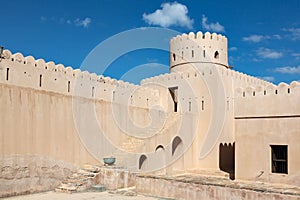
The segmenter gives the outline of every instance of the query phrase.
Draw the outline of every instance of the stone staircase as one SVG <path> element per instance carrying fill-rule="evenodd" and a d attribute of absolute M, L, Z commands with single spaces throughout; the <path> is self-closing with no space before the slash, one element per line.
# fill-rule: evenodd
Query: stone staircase
<path fill-rule="evenodd" d="M 90 188 L 94 185 L 96 184 L 96 177 L 100 170 L 101 169 L 97 166 L 93 165 L 84 165 L 84 167 L 76 172 L 70 176 L 59 185 L 55 190 L 57 192 L 63 192 L 70 193 L 77 192 L 89 189 Z"/>

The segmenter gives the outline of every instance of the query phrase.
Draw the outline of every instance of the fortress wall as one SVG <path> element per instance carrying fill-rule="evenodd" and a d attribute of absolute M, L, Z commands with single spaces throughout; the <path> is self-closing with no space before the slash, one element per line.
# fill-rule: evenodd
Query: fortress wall
<path fill-rule="evenodd" d="M 218 66 L 218 69 L 220 73 L 224 77 L 230 78 L 230 79 L 234 81 L 234 87 L 236 88 L 241 87 L 245 87 L 250 86 L 254 87 L 259 85 L 264 86 L 273 85 L 273 84 L 267 81 L 242 73 L 231 69 L 225 68 L 221 66 Z"/>
<path fill-rule="evenodd" d="M 109 78 L 109 77 L 98 76 L 95 74 L 90 74 L 89 72 L 78 69 L 73 70 L 71 67 L 65 67 L 60 64 L 57 65 L 53 62 L 46 62 L 42 59 L 35 60 L 32 56 L 24 57 L 21 53 L 11 54 L 9 50 L 4 50 L 4 59 L 1 60 L 0 79 L 0 83 L 9 84 L 41 90 L 54 92 L 67 95 L 84 97 L 94 99 L 101 99 L 107 101 L 125 104 L 129 102 L 134 106 L 147 107 L 154 105 L 158 103 L 158 97 L 159 93 L 153 89 L 142 88 L 139 86 Z"/>
<path fill-rule="evenodd" d="M 279 183 L 285 183 L 300 186 L 300 176 L 299 169 L 300 165 L 299 156 L 300 149 L 299 145 L 300 137 L 300 108 L 299 104 L 300 94 L 300 86 L 299 82 L 293 82 L 289 85 L 281 82 L 278 86 L 270 85 L 266 87 L 258 86 L 256 87 L 238 88 L 236 92 L 235 109 L 235 113 L 236 159 L 236 178 L 245 180 L 270 182 Z M 272 173 L 271 145 L 287 145 L 287 169 L 288 173 Z"/>
<path fill-rule="evenodd" d="M 174 71 L 169 74 L 165 74 L 149 78 L 142 80 L 141 84 L 144 85 L 158 84 L 162 85 L 166 88 L 177 86 L 179 87 L 179 109 L 184 114 L 189 114 L 189 108 L 188 103 L 196 104 L 200 107 L 203 100 L 205 103 L 205 111 L 210 112 L 212 111 L 211 103 L 211 93 L 209 92 L 217 91 L 220 86 L 219 84 L 223 84 L 224 93 L 224 97 L 218 97 L 220 100 L 223 99 L 225 106 L 225 119 L 222 131 L 214 147 L 208 156 L 199 160 L 199 154 L 202 145 L 205 139 L 205 133 L 207 133 L 208 126 L 218 126 L 216 125 L 211 125 L 210 119 L 211 115 L 200 110 L 197 114 L 201 116 L 199 123 L 198 137 L 182 159 L 173 165 L 174 168 L 179 170 L 185 168 L 209 169 L 218 170 L 219 168 L 219 144 L 232 144 L 236 141 L 235 132 L 234 116 L 235 112 L 235 88 L 237 87 L 250 85 L 264 87 L 272 84 L 263 80 L 237 72 L 220 65 L 215 65 L 202 63 L 201 65 L 196 63 L 192 64 L 183 64 L 179 66 L 185 70 Z M 212 91 L 207 91 L 207 85 L 211 86 Z M 189 86 L 187 87 L 182 84 L 183 82 L 187 82 Z M 216 79 L 221 79 L 221 82 L 217 82 Z M 188 161 L 188 159 L 195 160 L 192 162 Z M 205 123 L 207 126 L 203 127 Z M 191 97 L 195 99 L 190 99 Z"/>
<path fill-rule="evenodd" d="M 1 195 L 33 192 L 33 186 L 39 191 L 53 189 L 58 182 L 69 174 L 63 172 L 61 179 L 46 174 L 62 174 L 59 172 L 65 168 L 72 170 L 86 163 L 102 163 L 101 158 L 105 156 L 111 156 L 117 151 L 116 147 L 120 146 L 129 138 L 134 137 L 125 134 L 115 121 L 119 117 L 123 118 L 122 124 L 129 132 L 138 133 L 135 131 L 131 131 L 132 127 L 129 122 L 133 121 L 142 127 L 149 124 L 149 109 L 156 105 L 160 105 L 159 92 L 156 88 L 142 87 L 105 77 L 92 74 L 60 65 L 56 65 L 52 62 L 46 63 L 43 59 L 36 60 L 30 56 L 25 58 L 19 53 L 13 55 L 5 49 L 4 57 L 0 62 L 0 108 L 2 115 L 0 115 L 0 134 L 1 138 L 0 151 L 1 158 L 0 163 Z M 18 169 L 38 170 L 27 165 L 33 162 L 38 163 L 42 156 L 44 160 L 50 159 L 56 162 L 44 161 L 36 168 L 43 168 L 37 178 L 37 175 L 8 179 L 4 177 L 14 177 L 14 172 L 19 173 Z M 113 139 L 110 141 L 101 135 L 95 125 L 100 125 L 102 130 Z M 92 142 L 92 150 L 82 141 L 86 139 Z M 161 110 L 151 109 L 155 116 L 159 116 Z M 36 187 L 39 180 L 46 184 L 40 187 Z M 67 163 L 57 167 L 55 162 Z M 54 181 L 48 184 L 46 178 Z M 99 156 L 100 160 L 94 157 L 94 154 Z M 135 159 L 133 166 L 137 168 Z M 48 173 L 46 169 L 52 171 Z M 114 106 L 114 112 L 111 111 Z"/>
<path fill-rule="evenodd" d="M 290 84 L 281 83 L 277 86 L 273 85 L 269 85 L 265 87 L 261 86 L 254 87 L 238 88 L 236 89 L 235 104 L 235 117 L 244 117 L 267 116 L 279 116 L 300 115 L 300 107 L 299 103 L 300 93 L 300 83 L 295 81 Z"/>
<path fill-rule="evenodd" d="M 191 169 L 210 169 L 215 171 L 219 171 L 219 143 L 231 143 L 234 141 L 233 134 L 233 95 L 231 91 L 232 81 L 221 76 L 216 68 L 210 64 L 203 64 L 202 62 L 201 67 L 194 63 L 192 67 L 190 64 L 182 64 L 181 68 L 185 68 L 186 72 L 171 72 L 171 73 L 145 79 L 141 82 L 142 85 L 161 84 L 167 89 L 171 87 L 178 86 L 179 109 L 183 116 L 184 117 L 198 118 L 197 126 L 197 136 L 191 146 L 180 160 L 170 167 L 176 170 Z M 225 111 L 225 122 L 222 130 L 222 134 L 216 140 L 216 144 L 207 156 L 200 158 L 200 153 L 206 138 L 207 131 L 210 126 L 216 126 L 211 124 L 212 110 L 212 101 L 210 92 L 217 91 L 219 84 L 215 84 L 218 77 L 223 82 L 225 91 L 224 104 L 227 100 L 229 104 Z M 192 111 L 189 111 L 189 102 L 192 106 Z M 184 122 L 186 126 L 190 123 Z M 207 85 L 212 85 L 209 89 Z M 204 105 L 202 111 L 202 101 Z M 184 142 L 188 142 L 187 140 L 183 140 Z M 228 90 L 228 85 L 230 86 Z"/>

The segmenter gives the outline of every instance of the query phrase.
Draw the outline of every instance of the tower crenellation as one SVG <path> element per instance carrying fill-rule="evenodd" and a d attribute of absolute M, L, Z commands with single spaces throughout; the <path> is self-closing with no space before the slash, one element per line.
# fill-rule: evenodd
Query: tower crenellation
<path fill-rule="evenodd" d="M 223 66 L 228 67 L 227 38 L 219 34 L 206 32 L 206 33 L 199 32 L 196 34 L 192 32 L 188 34 L 183 34 L 175 37 L 171 39 L 170 46 L 170 66 L 171 70 L 175 67 L 187 63 L 211 63 L 218 64 Z"/>
<path fill-rule="evenodd" d="M 69 96 L 76 96 L 91 99 L 101 100 L 123 104 L 127 103 L 128 95 L 132 95 L 132 106 L 149 107 L 151 103 L 155 104 L 158 100 L 157 92 L 152 88 L 144 87 L 108 77 L 106 77 L 78 69 L 74 69 L 71 67 L 66 67 L 61 64 L 56 64 L 52 61 L 48 62 L 42 59 L 36 59 L 32 56 L 25 57 L 20 53 L 13 54 L 8 50 L 4 50 L 0 64 L 0 82 L 9 85 L 18 86 L 24 88 L 30 88 L 36 90 L 40 90 L 48 92 L 57 93 Z"/>

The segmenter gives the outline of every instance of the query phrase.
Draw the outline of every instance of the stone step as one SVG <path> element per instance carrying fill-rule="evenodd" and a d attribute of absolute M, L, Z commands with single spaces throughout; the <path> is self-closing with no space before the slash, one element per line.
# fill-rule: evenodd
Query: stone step
<path fill-rule="evenodd" d="M 94 173 L 98 173 L 100 171 L 100 167 L 95 165 L 85 164 L 83 168 L 83 170 L 88 171 Z"/>
<path fill-rule="evenodd" d="M 81 191 L 88 189 L 92 186 L 95 181 L 96 176 L 100 171 L 100 167 L 98 167 L 95 165 L 84 165 L 83 168 L 74 173 L 61 183 L 55 190 L 57 192 L 65 192 L 69 193 Z"/>

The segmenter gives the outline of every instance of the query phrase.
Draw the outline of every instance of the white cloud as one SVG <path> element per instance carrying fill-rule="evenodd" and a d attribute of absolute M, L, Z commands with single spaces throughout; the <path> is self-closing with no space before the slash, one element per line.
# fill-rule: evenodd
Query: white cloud
<path fill-rule="evenodd" d="M 236 47 L 231 47 L 230 46 L 229 51 L 237 51 L 239 49 Z"/>
<path fill-rule="evenodd" d="M 258 49 L 256 53 L 257 53 L 258 56 L 262 58 L 277 59 L 282 57 L 283 55 L 283 53 L 272 50 L 267 48 L 262 47 Z"/>
<path fill-rule="evenodd" d="M 251 35 L 247 37 L 243 37 L 242 40 L 248 42 L 258 43 L 264 40 L 273 39 L 275 39 L 280 40 L 281 38 L 281 36 L 277 34 L 271 35 L 259 35 L 253 34 L 255 35 Z"/>
<path fill-rule="evenodd" d="M 265 36 L 261 35 L 251 35 L 247 37 L 243 37 L 243 41 L 247 41 L 256 43 L 260 42 L 265 39 Z"/>
<path fill-rule="evenodd" d="M 74 20 L 68 19 L 66 19 L 62 17 L 61 18 L 55 17 L 53 16 L 49 18 L 42 16 L 40 18 L 41 23 L 42 22 L 50 21 L 55 22 L 61 24 L 66 24 L 73 25 L 81 27 L 88 28 L 91 22 L 91 18 L 87 17 L 83 19 L 78 18 Z"/>
<path fill-rule="evenodd" d="M 261 77 L 258 77 L 258 78 L 266 81 L 273 82 L 275 81 L 275 78 L 271 76 L 265 76 Z"/>
<path fill-rule="evenodd" d="M 204 14 L 202 17 L 202 27 L 207 30 L 209 31 L 218 32 L 225 32 L 225 30 L 224 26 L 222 26 L 219 22 L 213 23 L 207 23 L 208 19 Z"/>
<path fill-rule="evenodd" d="M 276 72 L 277 72 L 285 74 L 300 74 L 300 66 L 294 67 L 296 66 L 291 67 L 293 66 L 286 66 L 282 67 L 278 67 L 273 70 Z"/>
<path fill-rule="evenodd" d="M 299 59 L 300 57 L 300 53 L 292 53 L 292 56 L 295 57 L 297 58 L 295 59 Z"/>
<path fill-rule="evenodd" d="M 289 37 L 293 40 L 299 40 L 300 38 L 300 28 L 291 28 L 287 29 L 284 29 L 282 30 L 289 33 L 288 37 Z"/>
<path fill-rule="evenodd" d="M 155 12 L 148 14 L 144 13 L 143 16 L 143 20 L 150 25 L 158 25 L 162 27 L 178 26 L 185 27 L 189 29 L 193 29 L 193 19 L 191 19 L 188 15 L 188 8 L 184 5 L 177 2 L 172 2 L 174 3 L 164 3 L 161 5 L 161 9 L 157 9 Z"/>
<path fill-rule="evenodd" d="M 47 18 L 43 16 L 41 16 L 40 19 L 41 22 L 43 22 L 47 21 Z"/>
<path fill-rule="evenodd" d="M 91 22 L 91 18 L 87 17 L 86 18 L 81 20 L 82 19 L 76 18 L 78 19 L 74 20 L 74 24 L 77 26 L 81 26 L 85 28 L 89 28 L 87 27 L 89 26 Z"/>
<path fill-rule="evenodd" d="M 274 39 L 278 39 L 279 40 L 283 38 L 279 35 L 277 34 L 276 34 L 274 34 L 273 37 Z"/>

